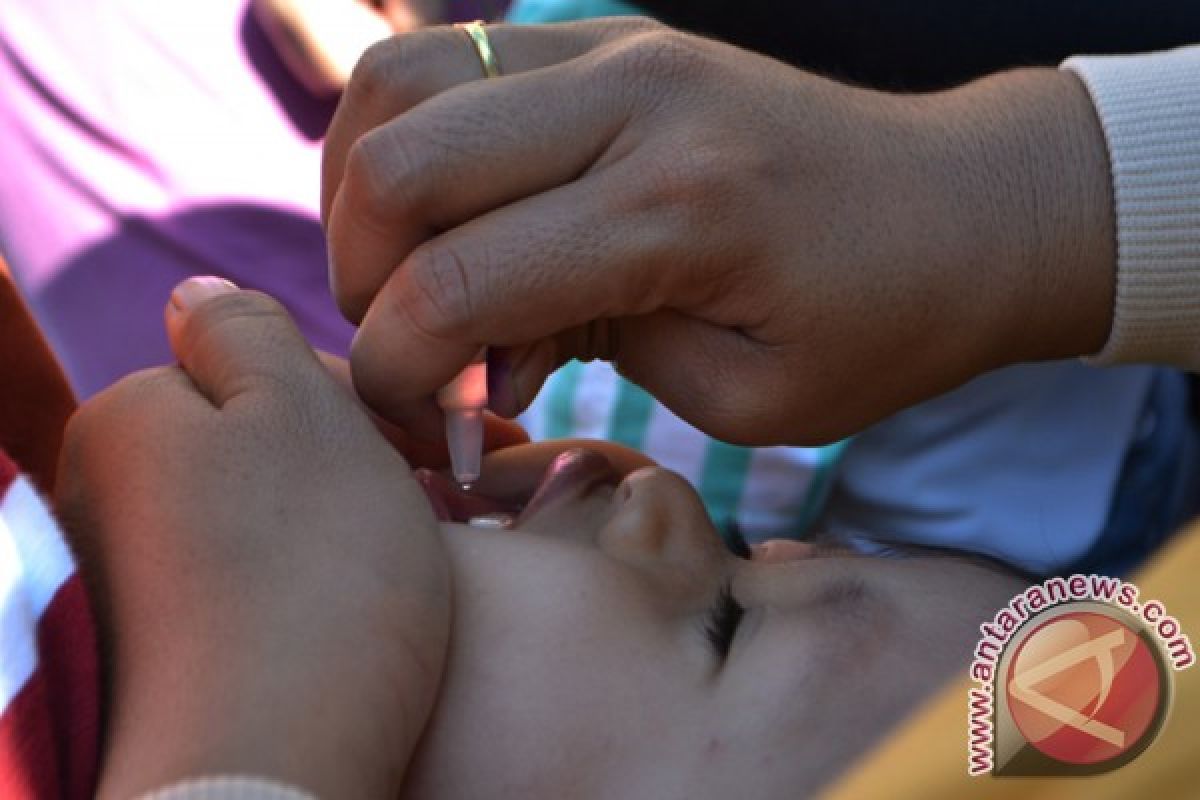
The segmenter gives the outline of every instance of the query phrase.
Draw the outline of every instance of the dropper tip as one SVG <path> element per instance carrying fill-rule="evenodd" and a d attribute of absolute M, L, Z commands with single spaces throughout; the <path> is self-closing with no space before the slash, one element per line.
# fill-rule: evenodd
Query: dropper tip
<path fill-rule="evenodd" d="M 446 433 L 452 472 L 456 481 L 467 491 L 480 477 L 483 436 L 483 415 L 480 409 L 448 409 L 445 413 L 447 426 Z"/>

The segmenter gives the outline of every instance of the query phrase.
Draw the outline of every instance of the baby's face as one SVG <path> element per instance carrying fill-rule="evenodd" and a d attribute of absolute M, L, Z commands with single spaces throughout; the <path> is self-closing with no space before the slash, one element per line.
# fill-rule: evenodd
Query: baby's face
<path fill-rule="evenodd" d="M 562 443 L 499 451 L 486 465 L 482 493 L 520 503 L 529 498 L 549 465 L 539 499 L 528 505 L 512 531 L 487 530 L 444 521 L 443 530 L 453 569 L 454 619 L 450 652 L 437 709 L 409 772 L 407 796 L 425 798 L 730 798 L 803 796 L 838 773 L 938 684 L 966 667 L 980 624 L 1021 587 L 1018 578 L 961 559 L 938 557 L 884 560 L 778 542 L 747 560 L 726 551 L 695 492 L 675 474 L 649 466 L 628 450 L 589 443 L 608 457 L 571 450 L 554 462 Z M 434 507 L 459 508 L 462 498 L 442 497 Z"/>

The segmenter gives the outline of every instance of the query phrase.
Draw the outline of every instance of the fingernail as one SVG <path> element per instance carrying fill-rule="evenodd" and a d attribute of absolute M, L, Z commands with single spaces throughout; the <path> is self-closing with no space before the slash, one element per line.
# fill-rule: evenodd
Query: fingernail
<path fill-rule="evenodd" d="M 199 276 L 187 279 L 175 287 L 170 298 L 171 303 L 176 309 L 181 311 L 197 307 L 205 301 L 219 295 L 237 291 L 238 287 L 226 279 L 214 276 Z"/>
<path fill-rule="evenodd" d="M 782 539 L 772 539 L 772 540 L 751 546 L 752 559 L 764 561 L 771 563 L 788 563 L 813 558 L 816 553 L 816 549 L 813 543 Z"/>
<path fill-rule="evenodd" d="M 487 375 L 488 409 L 500 416 L 510 417 L 515 413 L 516 401 L 511 362 L 506 351 L 501 348 L 490 348 L 487 353 Z"/>

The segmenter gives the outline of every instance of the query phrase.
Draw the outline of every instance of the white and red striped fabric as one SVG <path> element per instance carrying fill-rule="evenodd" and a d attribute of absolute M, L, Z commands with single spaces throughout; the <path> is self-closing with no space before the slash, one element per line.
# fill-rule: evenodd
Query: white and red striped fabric
<path fill-rule="evenodd" d="M 59 529 L 39 495 L 10 459 L 0 450 L 0 799 L 13 800 L 93 797 L 99 746 L 99 702 L 98 655 L 93 619 L 82 581 Z"/>

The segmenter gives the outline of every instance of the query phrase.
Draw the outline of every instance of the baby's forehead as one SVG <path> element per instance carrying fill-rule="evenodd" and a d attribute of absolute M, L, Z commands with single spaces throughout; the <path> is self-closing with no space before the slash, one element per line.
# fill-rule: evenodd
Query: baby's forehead
<path fill-rule="evenodd" d="M 972 550 L 907 542 L 892 537 L 845 531 L 833 532 L 825 531 L 815 535 L 813 541 L 821 547 L 838 548 L 860 555 L 886 559 L 939 559 L 945 562 L 965 563 L 991 572 L 1031 579 L 1036 577 L 996 556 Z"/>
<path fill-rule="evenodd" d="M 775 564 L 746 564 L 734 583 L 735 593 L 746 608 L 746 652 L 759 648 L 749 661 L 734 666 L 754 670 L 756 680 L 769 679 L 781 692 L 794 682 L 805 684 L 819 676 L 816 683 L 836 687 L 872 665 L 891 662 L 894 669 L 901 666 L 896 659 L 934 657 L 921 643 L 942 637 L 942 624 L 972 614 L 974 592 L 981 587 L 982 568 L 968 562 L 938 556 L 889 559 L 853 554 L 837 554 Z"/>
<path fill-rule="evenodd" d="M 1018 572 L 983 557 L 952 551 L 933 550 L 918 546 L 903 546 L 888 554 L 870 555 L 839 545 L 820 544 L 814 555 L 791 562 L 771 563 L 745 562 L 740 569 L 734 585 L 740 600 L 749 606 L 762 605 L 793 618 L 797 624 L 810 624 L 815 621 L 858 626 L 878 632 L 884 627 L 901 627 L 907 624 L 923 624 L 920 618 L 939 614 L 935 606 L 973 607 L 990 594 L 985 590 L 1023 578 Z"/>

